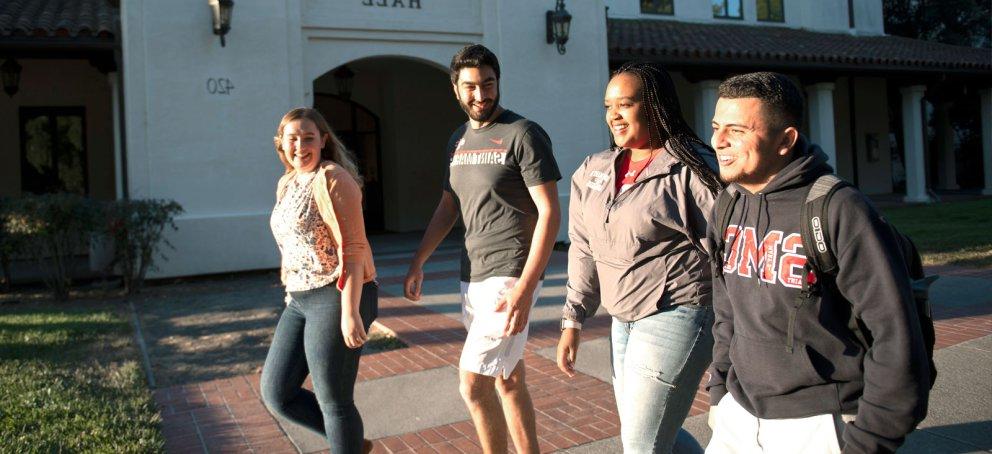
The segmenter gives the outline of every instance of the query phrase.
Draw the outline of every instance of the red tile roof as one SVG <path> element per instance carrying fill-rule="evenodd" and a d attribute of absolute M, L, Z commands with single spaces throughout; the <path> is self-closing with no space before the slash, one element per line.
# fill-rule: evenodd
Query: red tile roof
<path fill-rule="evenodd" d="M 766 67 L 817 68 L 841 70 L 908 72 L 929 72 L 946 71 L 982 74 L 992 72 L 992 50 L 957 46 L 893 36 L 859 36 L 841 33 L 827 33 L 784 27 L 689 23 L 670 20 L 640 19 L 608 19 L 608 46 L 610 59 L 623 60 L 640 58 L 678 64 Z"/>
<path fill-rule="evenodd" d="M 119 9 L 111 4 L 110 0 L 2 0 L 0 4 L 0 37 L 92 37 L 111 40 L 118 34 L 119 24 Z"/>

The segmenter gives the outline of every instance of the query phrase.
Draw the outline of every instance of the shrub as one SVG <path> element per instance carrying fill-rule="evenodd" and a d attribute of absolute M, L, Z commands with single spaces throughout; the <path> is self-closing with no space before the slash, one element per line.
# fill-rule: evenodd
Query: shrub
<path fill-rule="evenodd" d="M 5 217 L 6 230 L 18 243 L 16 247 L 30 252 L 41 266 L 44 271 L 44 281 L 53 292 L 55 299 L 62 301 L 68 298 L 69 289 L 71 285 L 70 268 L 72 256 L 84 252 L 91 234 L 96 230 L 97 211 L 99 207 L 91 200 L 75 194 L 61 193 L 37 196 L 27 195 L 10 203 Z"/>
<path fill-rule="evenodd" d="M 16 232 L 12 229 L 13 225 L 10 219 L 12 215 L 17 212 L 18 203 L 17 199 L 7 198 L 0 198 L 0 269 L 2 269 L 2 277 L 0 277 L 0 291 L 6 292 L 10 290 L 11 280 L 11 261 L 15 258 L 24 255 L 25 251 L 24 243 L 26 242 L 24 235 Z"/>
<path fill-rule="evenodd" d="M 122 275 L 124 287 L 128 294 L 139 292 L 149 269 L 156 269 L 155 262 L 156 257 L 167 260 L 166 256 L 160 252 L 160 243 L 172 248 L 172 245 L 162 236 L 166 228 L 177 229 L 173 218 L 184 211 L 176 201 L 155 199 L 144 200 L 120 200 L 108 202 L 104 211 L 106 219 L 106 235 L 112 242 L 114 250 L 114 259 L 110 266 L 118 265 Z"/>

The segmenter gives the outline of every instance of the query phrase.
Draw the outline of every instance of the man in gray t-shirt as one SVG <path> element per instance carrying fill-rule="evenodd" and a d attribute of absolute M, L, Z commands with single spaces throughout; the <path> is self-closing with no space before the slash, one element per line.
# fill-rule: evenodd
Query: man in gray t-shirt
<path fill-rule="evenodd" d="M 519 452 L 538 452 L 534 409 L 526 387 L 523 354 L 527 338 L 529 310 L 536 300 L 560 222 L 556 183 L 561 178 L 547 133 L 535 123 L 499 106 L 499 64 L 492 52 L 480 45 L 470 45 L 455 54 L 451 64 L 452 84 L 459 103 L 470 119 L 453 133 L 447 147 L 449 161 L 440 202 L 426 230 L 421 244 L 411 263 L 404 285 L 405 296 L 414 301 L 420 298 L 424 263 L 461 216 L 465 225 L 465 244 L 461 264 L 461 287 L 464 321 L 468 333 L 459 364 L 462 395 L 469 409 L 485 452 L 506 452 L 508 433 Z"/>

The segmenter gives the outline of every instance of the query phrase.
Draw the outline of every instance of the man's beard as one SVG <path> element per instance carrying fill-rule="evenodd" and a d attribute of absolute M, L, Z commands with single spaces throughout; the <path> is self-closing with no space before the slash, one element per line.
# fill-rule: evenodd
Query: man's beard
<path fill-rule="evenodd" d="M 499 101 L 500 97 L 498 93 L 495 98 L 490 100 L 488 99 L 483 101 L 489 101 L 489 107 L 481 111 L 477 115 L 470 105 L 464 102 L 459 97 L 458 102 L 460 107 L 468 116 L 471 120 L 479 122 L 484 122 L 491 119 L 492 115 L 499 106 Z"/>

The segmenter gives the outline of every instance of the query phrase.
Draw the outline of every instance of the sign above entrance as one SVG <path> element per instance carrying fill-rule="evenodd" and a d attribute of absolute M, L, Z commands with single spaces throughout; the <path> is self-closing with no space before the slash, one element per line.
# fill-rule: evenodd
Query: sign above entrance
<path fill-rule="evenodd" d="M 406 48 L 414 42 L 413 47 L 451 44 L 452 49 L 445 49 L 445 62 L 450 61 L 450 55 L 466 43 L 482 41 L 482 0 L 350 0 L 346 1 L 318 1 L 308 2 L 307 13 L 301 17 L 304 34 L 309 43 L 315 40 L 341 39 L 367 48 L 375 56 L 384 51 L 383 45 L 397 45 L 399 49 L 389 50 L 390 53 L 407 54 Z M 344 42 L 336 42 L 330 50 L 332 57 L 340 54 Z M 327 71 L 327 59 L 322 59 L 317 77 Z M 349 56 L 342 64 L 355 58 Z"/>
<path fill-rule="evenodd" d="M 421 4 L 420 0 L 362 0 L 362 5 L 372 7 L 385 7 L 398 8 L 421 9 Z"/>

